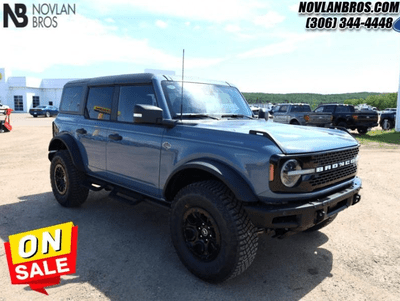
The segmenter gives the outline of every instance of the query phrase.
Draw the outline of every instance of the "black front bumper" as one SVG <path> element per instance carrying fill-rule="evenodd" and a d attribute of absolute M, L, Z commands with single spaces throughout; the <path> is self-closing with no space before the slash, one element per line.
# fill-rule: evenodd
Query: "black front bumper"
<path fill-rule="evenodd" d="M 359 194 L 362 184 L 361 179 L 355 177 L 352 186 L 337 192 L 309 202 L 300 204 L 278 205 L 268 206 L 260 204 L 254 205 L 250 204 L 245 206 L 246 211 L 253 224 L 258 228 L 271 229 L 284 229 L 288 231 L 298 232 L 303 231 L 319 223 L 345 209 L 359 202 L 361 198 Z"/>

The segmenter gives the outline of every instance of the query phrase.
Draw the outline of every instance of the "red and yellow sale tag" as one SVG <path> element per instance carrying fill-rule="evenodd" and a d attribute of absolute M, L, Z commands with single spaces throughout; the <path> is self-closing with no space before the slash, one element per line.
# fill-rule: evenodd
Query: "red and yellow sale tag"
<path fill-rule="evenodd" d="M 76 269 L 77 239 L 77 234 L 78 227 L 71 222 L 66 223 L 22 233 L 9 236 L 9 242 L 5 242 L 5 247 L 8 265 L 12 284 L 29 284 L 33 290 L 46 294 L 45 287 L 58 284 L 60 281 L 60 276 L 75 273 Z"/>

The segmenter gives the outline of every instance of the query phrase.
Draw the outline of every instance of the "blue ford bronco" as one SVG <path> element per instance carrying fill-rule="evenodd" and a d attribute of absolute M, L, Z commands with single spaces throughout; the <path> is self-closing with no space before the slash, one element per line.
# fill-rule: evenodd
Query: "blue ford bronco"
<path fill-rule="evenodd" d="M 60 113 L 53 123 L 53 137 L 49 145 L 50 175 L 52 189 L 56 199 L 64 207 L 80 206 L 86 200 L 89 190 L 97 191 L 103 189 L 110 192 L 110 197 L 137 203 L 142 201 L 155 202 L 170 209 L 170 230 L 173 244 L 182 263 L 194 274 L 205 281 L 217 283 L 239 275 L 249 267 L 256 255 L 259 235 L 265 233 L 281 238 L 303 231 L 316 231 L 332 222 L 339 212 L 360 201 L 361 180 L 356 176 L 358 159 L 359 143 L 345 131 L 278 124 L 255 118 L 245 99 L 236 87 L 226 82 L 189 79 L 181 80 L 175 77 L 149 74 L 133 74 L 71 81 L 64 86 L 60 108 Z"/>

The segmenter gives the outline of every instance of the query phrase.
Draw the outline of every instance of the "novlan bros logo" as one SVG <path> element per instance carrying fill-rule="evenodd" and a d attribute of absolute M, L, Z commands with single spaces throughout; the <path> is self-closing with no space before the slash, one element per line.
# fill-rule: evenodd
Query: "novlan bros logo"
<path fill-rule="evenodd" d="M 32 4 L 32 18 L 31 20 L 33 28 L 49 28 L 51 27 L 56 28 L 58 25 L 57 16 L 63 15 L 67 15 L 76 14 L 76 4 L 64 4 L 60 5 L 56 3 L 54 4 L 47 3 L 43 4 Z M 14 24 L 16 28 L 22 28 L 27 26 L 29 22 L 29 19 L 27 15 L 27 5 L 20 3 L 16 3 L 13 8 L 8 4 L 3 4 L 3 27 L 8 28 L 11 22 L 8 22 L 11 20 Z"/>
<path fill-rule="evenodd" d="M 14 12 L 11 8 L 9 4 L 3 4 L 3 26 L 8 29 L 9 20 L 9 16 L 17 28 L 26 27 L 28 23 L 28 17 L 26 16 L 27 10 L 26 6 L 23 4 L 18 3 L 14 5 Z M 20 22 L 19 19 L 23 19 Z"/>

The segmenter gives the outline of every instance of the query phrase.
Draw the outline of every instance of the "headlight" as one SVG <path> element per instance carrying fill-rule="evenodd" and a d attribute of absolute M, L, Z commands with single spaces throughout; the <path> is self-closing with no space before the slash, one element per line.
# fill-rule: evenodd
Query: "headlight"
<path fill-rule="evenodd" d="M 282 167 L 281 172 L 280 174 L 282 183 L 287 187 L 292 187 L 297 183 L 301 176 L 301 173 L 296 173 L 296 171 L 300 171 L 301 167 L 298 161 L 294 159 L 292 159 L 285 162 Z"/>

